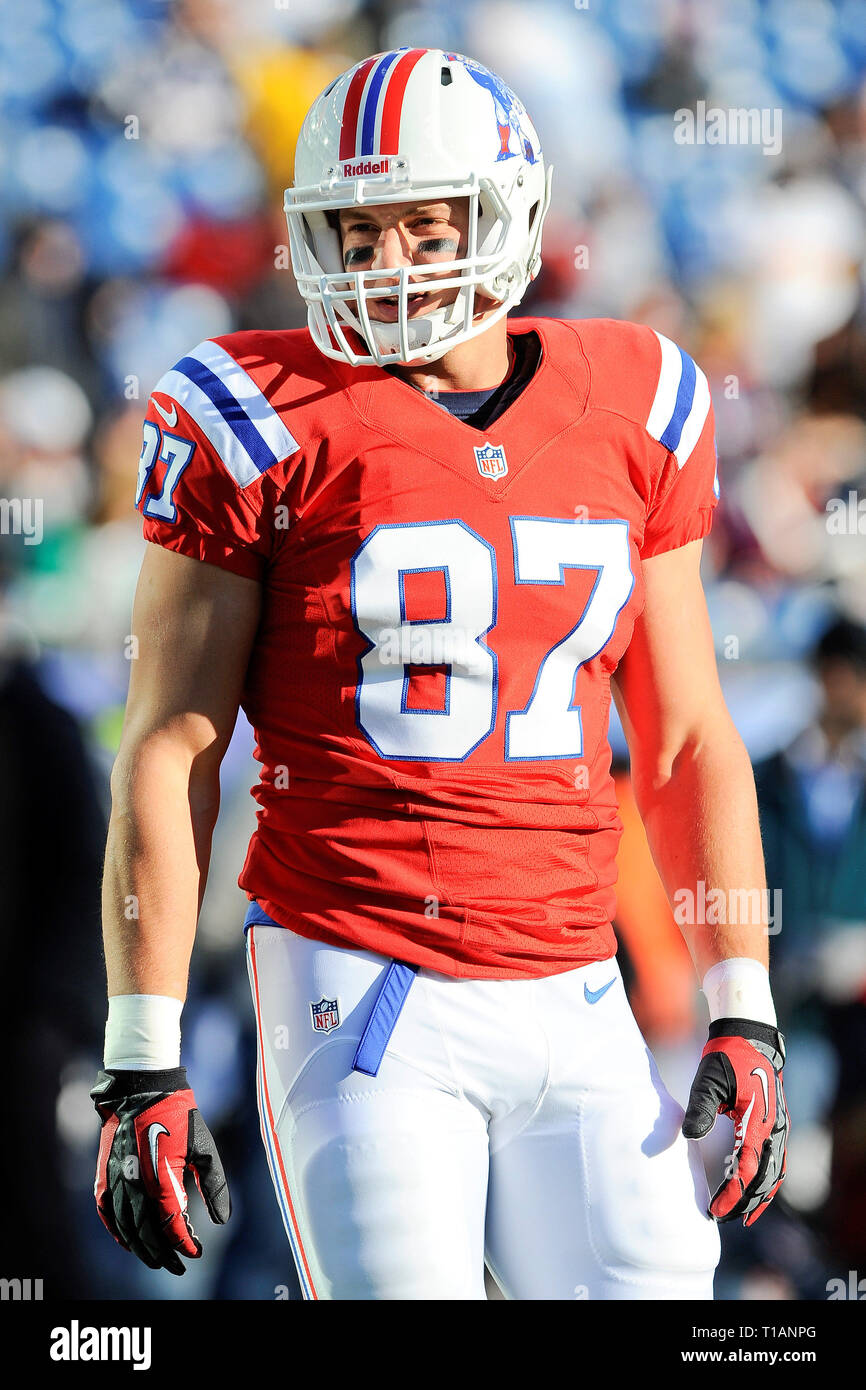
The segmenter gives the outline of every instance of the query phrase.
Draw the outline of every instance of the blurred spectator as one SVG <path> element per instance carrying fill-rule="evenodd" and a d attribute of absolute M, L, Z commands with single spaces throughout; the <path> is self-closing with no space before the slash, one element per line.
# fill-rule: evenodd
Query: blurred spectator
<path fill-rule="evenodd" d="M 43 694 L 28 664 L 0 645 L 0 875 L 3 929 L 0 935 L 0 973 L 6 983 L 4 1055 L 9 1077 L 28 1099 L 17 1142 L 11 1130 L 2 1148 L 2 1189 L 7 1195 L 2 1226 L 2 1267 L 7 1277 L 43 1279 L 45 1297 L 78 1297 L 90 1278 L 78 1242 L 69 1240 L 77 1178 L 57 1112 L 70 1067 L 99 1060 L 104 1019 L 99 894 L 105 825 L 81 737 L 72 718 Z"/>
<path fill-rule="evenodd" d="M 866 1260 L 866 627 L 842 617 L 824 632 L 811 655 L 821 688 L 821 703 L 814 719 L 791 744 L 755 768 L 769 886 L 781 896 L 780 930 L 773 943 L 775 991 L 781 1029 L 788 1035 L 795 1058 L 822 1055 L 829 1043 L 832 1082 L 826 1066 L 817 1083 L 811 1067 L 791 1067 L 792 1162 L 796 1175 L 787 1199 L 808 1211 L 827 1201 L 828 1235 L 834 1255 L 855 1268 Z M 833 1167 L 828 1173 L 820 1128 L 829 1125 Z M 811 1151 L 812 1165 L 797 1163 L 799 1151 Z"/>

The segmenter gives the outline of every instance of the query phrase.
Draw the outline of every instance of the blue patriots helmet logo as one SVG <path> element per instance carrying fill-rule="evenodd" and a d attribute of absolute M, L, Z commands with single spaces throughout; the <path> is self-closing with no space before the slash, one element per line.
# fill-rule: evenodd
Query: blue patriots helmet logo
<path fill-rule="evenodd" d="M 341 1025 L 339 999 L 328 1000 L 323 997 L 318 1003 L 310 1002 L 312 1024 L 314 1031 L 328 1033 Z"/>
<path fill-rule="evenodd" d="M 460 54 L 446 53 L 447 60 L 461 62 L 475 82 L 490 93 L 493 101 L 500 143 L 500 148 L 496 162 L 514 157 L 520 152 L 530 164 L 536 163 L 540 153 L 535 151 L 530 141 L 523 132 L 520 118 L 525 112 L 525 108 L 513 92 L 493 73 L 473 60 Z M 519 150 L 511 149 L 512 132 L 518 142 Z"/>
<path fill-rule="evenodd" d="M 507 475 L 508 469 L 504 448 L 500 446 L 494 446 L 486 441 L 484 446 L 473 446 L 479 473 L 484 477 L 491 479 L 498 479 Z"/>

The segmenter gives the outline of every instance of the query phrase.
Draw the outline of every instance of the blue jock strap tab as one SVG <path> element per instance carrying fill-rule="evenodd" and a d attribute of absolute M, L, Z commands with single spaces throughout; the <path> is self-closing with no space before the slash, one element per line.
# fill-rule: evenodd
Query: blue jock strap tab
<path fill-rule="evenodd" d="M 267 914 L 263 910 L 256 899 L 252 899 L 247 908 L 244 920 L 244 932 L 246 932 L 250 926 L 261 925 L 277 927 L 281 925 L 275 921 Z"/>
<path fill-rule="evenodd" d="M 419 967 L 394 960 L 389 964 L 367 1023 L 361 1036 L 353 1061 L 353 1069 L 371 1076 L 377 1075 L 387 1047 Z"/>

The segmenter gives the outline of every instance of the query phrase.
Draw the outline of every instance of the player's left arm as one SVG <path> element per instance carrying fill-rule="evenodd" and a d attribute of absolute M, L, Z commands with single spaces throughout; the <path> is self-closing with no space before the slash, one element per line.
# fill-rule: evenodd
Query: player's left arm
<path fill-rule="evenodd" d="M 653 857 L 707 994 L 711 1015 L 710 1035 L 692 1090 L 683 1131 L 692 1138 L 707 1134 L 719 1112 L 733 1115 L 736 1138 L 733 1169 L 712 1199 L 711 1214 L 724 1221 L 740 1215 L 750 1225 L 769 1204 L 784 1176 L 788 1120 L 781 1080 L 785 1044 L 777 1029 L 768 976 L 767 893 L 755 787 L 749 756 L 727 709 L 719 681 L 708 614 L 700 576 L 701 539 L 644 559 L 645 606 L 611 685 L 629 746 L 633 789 Z"/>
<path fill-rule="evenodd" d="M 643 561 L 646 602 L 611 684 L 629 747 L 633 790 L 655 862 L 702 979 L 709 968 L 727 957 L 745 957 L 768 967 L 767 924 L 755 920 L 731 925 L 719 911 L 720 922 L 684 922 L 685 889 L 697 897 L 699 882 L 722 891 L 759 890 L 762 903 L 766 884 L 754 781 L 748 754 L 728 712 L 719 682 L 711 630 L 699 571 L 702 541 L 698 540 Z"/>

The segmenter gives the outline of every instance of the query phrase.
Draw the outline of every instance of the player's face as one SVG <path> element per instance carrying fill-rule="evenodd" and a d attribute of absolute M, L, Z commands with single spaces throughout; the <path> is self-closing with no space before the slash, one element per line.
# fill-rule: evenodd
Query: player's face
<path fill-rule="evenodd" d="M 465 255 L 468 240 L 469 198 L 427 203 L 403 203 L 341 210 L 339 216 L 344 264 L 347 271 L 397 269 L 411 265 L 419 269 L 410 277 L 415 283 L 449 277 L 449 273 L 427 270 L 440 262 L 450 262 Z M 456 287 L 408 297 L 408 317 L 413 318 L 452 303 L 459 291 Z M 367 299 L 370 318 L 393 323 L 399 315 L 396 296 Z"/>

